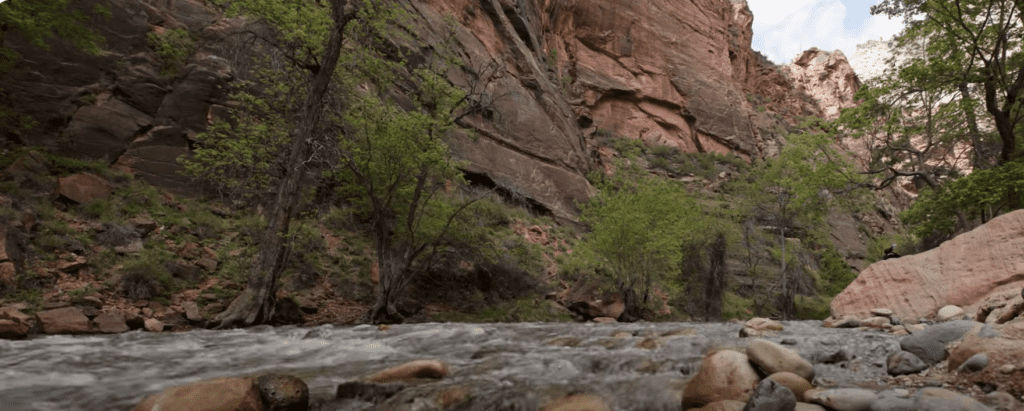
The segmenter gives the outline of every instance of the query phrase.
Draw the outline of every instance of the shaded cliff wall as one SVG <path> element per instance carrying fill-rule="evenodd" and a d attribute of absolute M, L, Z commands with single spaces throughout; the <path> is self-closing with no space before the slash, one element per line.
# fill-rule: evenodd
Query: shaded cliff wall
<path fill-rule="evenodd" d="M 731 152 L 748 159 L 775 155 L 781 143 L 777 125 L 800 115 L 823 113 L 819 106 L 791 82 L 784 68 L 776 67 L 750 49 L 752 15 L 744 1 L 714 0 L 396 0 L 415 12 L 410 31 L 428 44 L 438 44 L 447 34 L 445 14 L 457 20 L 456 49 L 466 64 L 448 75 L 455 84 L 478 91 L 492 101 L 491 110 L 465 119 L 475 138 L 456 136 L 453 147 L 457 156 L 468 161 L 467 171 L 528 199 L 557 217 L 574 219 L 575 203 L 594 194 L 584 175 L 601 165 L 594 137 L 600 129 L 653 144 L 671 146 L 687 152 Z M 17 72 L 0 81 L 23 112 L 39 120 L 39 128 L 25 133 L 5 132 L 5 138 L 17 144 L 48 146 L 65 154 L 105 159 L 163 186 L 189 188 L 174 159 L 188 151 L 193 138 L 226 106 L 223 88 L 236 77 L 232 56 L 247 49 L 240 36 L 232 36 L 244 22 L 224 18 L 200 0 L 84 0 L 76 6 L 87 10 L 97 3 L 107 4 L 115 15 L 93 27 L 107 39 L 107 53 L 89 57 L 55 41 L 49 50 L 38 50 L 9 35 L 5 42 L 27 57 Z M 165 76 L 146 41 L 146 34 L 181 27 L 195 33 L 197 48 L 180 73 Z M 430 46 L 410 45 L 428 53 Z"/>

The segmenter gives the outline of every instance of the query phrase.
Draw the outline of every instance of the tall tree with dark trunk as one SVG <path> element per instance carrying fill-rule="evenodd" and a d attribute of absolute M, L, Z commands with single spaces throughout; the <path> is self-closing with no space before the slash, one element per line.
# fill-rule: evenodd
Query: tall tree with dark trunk
<path fill-rule="evenodd" d="M 302 105 L 298 122 L 289 134 L 291 143 L 286 162 L 274 196 L 266 210 L 267 225 L 261 236 L 257 258 L 251 269 L 247 286 L 228 308 L 217 316 L 214 321 L 221 327 L 256 324 L 270 321 L 275 313 L 277 285 L 287 247 L 287 233 L 301 196 L 300 182 L 306 174 L 306 164 L 312 149 L 311 142 L 319 137 L 324 110 L 324 100 L 339 60 L 345 27 L 356 15 L 350 10 L 346 12 L 347 0 L 330 0 L 331 16 L 333 21 L 319 66 L 315 68 Z"/>

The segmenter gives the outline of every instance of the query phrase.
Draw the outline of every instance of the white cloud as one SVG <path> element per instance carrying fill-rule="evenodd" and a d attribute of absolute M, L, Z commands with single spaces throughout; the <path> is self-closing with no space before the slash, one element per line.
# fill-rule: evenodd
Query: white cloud
<path fill-rule="evenodd" d="M 754 15 L 753 33 L 754 37 L 752 47 L 766 55 L 775 63 L 786 64 L 803 51 L 812 47 L 830 51 L 838 49 L 843 51 L 848 57 L 852 57 L 857 45 L 871 39 L 888 38 L 902 30 L 902 22 L 898 19 L 889 19 L 884 16 L 868 16 L 860 21 L 851 21 L 846 25 L 846 18 L 859 19 L 851 16 L 865 16 L 864 9 L 851 14 L 847 7 L 854 7 L 866 9 L 877 2 L 873 0 L 798 0 L 782 3 L 777 0 L 747 0 Z"/>

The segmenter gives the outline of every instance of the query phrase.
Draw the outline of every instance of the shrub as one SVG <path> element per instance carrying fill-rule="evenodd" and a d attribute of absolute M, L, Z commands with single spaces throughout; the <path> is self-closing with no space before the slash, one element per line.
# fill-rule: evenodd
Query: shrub
<path fill-rule="evenodd" d="M 823 320 L 827 318 L 831 315 L 830 310 L 831 299 L 818 296 L 805 296 L 797 295 L 795 298 L 795 310 L 794 315 L 797 320 Z"/>
<path fill-rule="evenodd" d="M 150 299 L 161 296 L 174 291 L 173 278 L 166 268 L 166 264 L 174 257 L 167 251 L 150 248 L 143 251 L 138 258 L 127 263 L 122 269 L 118 288 L 125 297 L 133 299 Z"/>
<path fill-rule="evenodd" d="M 195 42 L 190 33 L 186 30 L 180 28 L 167 30 L 160 34 L 150 32 L 147 36 L 148 45 L 154 50 L 162 65 L 161 70 L 161 75 L 172 77 L 180 74 L 188 57 L 192 55 L 195 50 Z"/>

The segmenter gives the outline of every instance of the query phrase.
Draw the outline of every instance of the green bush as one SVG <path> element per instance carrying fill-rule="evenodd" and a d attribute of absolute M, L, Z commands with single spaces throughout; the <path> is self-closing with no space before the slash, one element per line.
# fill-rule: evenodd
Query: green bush
<path fill-rule="evenodd" d="M 177 290 L 172 277 L 165 267 L 167 263 L 173 259 L 173 255 L 165 250 L 150 248 L 146 248 L 137 258 L 126 263 L 122 269 L 118 288 L 125 297 L 132 299 L 149 299 L 164 296 Z"/>
<path fill-rule="evenodd" d="M 161 70 L 162 75 L 171 77 L 179 75 L 184 66 L 187 59 L 194 53 L 196 46 L 191 34 L 186 29 L 175 29 L 165 30 L 162 34 L 150 33 L 146 36 L 149 45 L 154 51 L 160 60 L 162 65 Z"/>
<path fill-rule="evenodd" d="M 817 286 L 818 291 L 830 296 L 835 296 L 844 290 L 857 277 L 858 273 L 851 268 L 842 257 L 834 248 L 829 248 L 821 255 L 819 264 L 820 268 L 819 276 L 821 280 Z"/>
<path fill-rule="evenodd" d="M 742 297 L 732 292 L 726 291 L 723 296 L 722 309 L 722 315 L 724 319 L 747 319 L 752 317 L 753 300 L 751 299 Z"/>
<path fill-rule="evenodd" d="M 830 309 L 831 298 L 826 298 L 819 296 L 805 296 L 797 295 L 795 298 L 795 311 L 794 315 L 796 320 L 823 320 L 831 316 Z"/>

